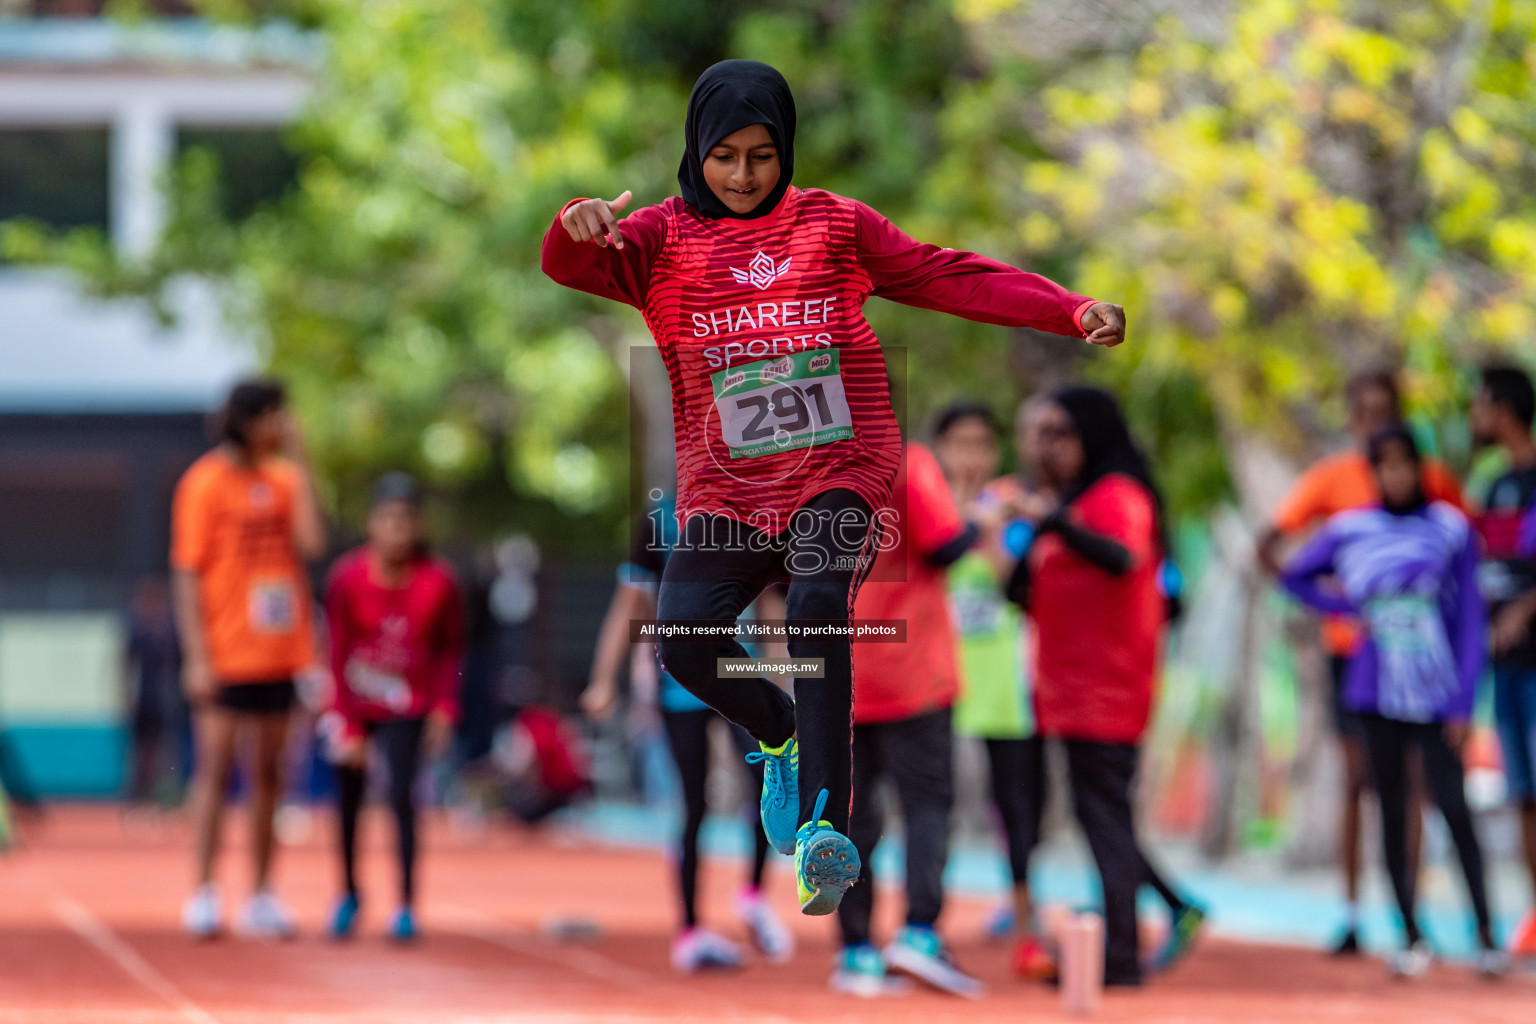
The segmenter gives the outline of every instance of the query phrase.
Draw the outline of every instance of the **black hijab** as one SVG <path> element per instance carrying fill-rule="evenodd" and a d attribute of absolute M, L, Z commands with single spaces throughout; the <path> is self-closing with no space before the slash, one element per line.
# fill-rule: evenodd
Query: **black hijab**
<path fill-rule="evenodd" d="M 1115 473 L 1126 475 L 1142 484 L 1153 497 L 1157 519 L 1157 534 L 1165 556 L 1171 555 L 1161 494 L 1153 477 L 1149 461 L 1133 440 L 1117 401 L 1108 392 L 1088 386 L 1068 386 L 1053 392 L 1049 399 L 1065 410 L 1072 421 L 1083 447 L 1084 463 L 1078 478 L 1064 490 L 1062 505 L 1070 504 L 1105 476 Z"/>
<path fill-rule="evenodd" d="M 714 64 L 699 77 L 691 93 L 685 127 L 685 149 L 678 175 L 682 198 L 697 211 L 709 218 L 755 219 L 773 212 L 788 189 L 792 176 L 796 113 L 793 97 L 785 78 L 773 67 L 756 61 L 733 59 Z M 722 139 L 753 124 L 763 124 L 778 150 L 781 174 L 774 189 L 749 213 L 741 214 L 731 211 L 711 190 L 703 177 L 702 163 L 709 150 Z"/>

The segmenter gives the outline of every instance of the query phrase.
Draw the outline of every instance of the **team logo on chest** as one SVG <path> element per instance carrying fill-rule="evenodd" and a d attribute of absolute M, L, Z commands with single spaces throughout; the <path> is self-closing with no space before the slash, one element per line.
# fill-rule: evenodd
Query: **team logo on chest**
<path fill-rule="evenodd" d="M 736 281 L 742 284 L 750 284 L 761 290 L 769 287 L 788 270 L 793 258 L 788 256 L 782 263 L 777 263 L 764 252 L 759 250 L 746 271 L 733 267 L 729 268 Z"/>

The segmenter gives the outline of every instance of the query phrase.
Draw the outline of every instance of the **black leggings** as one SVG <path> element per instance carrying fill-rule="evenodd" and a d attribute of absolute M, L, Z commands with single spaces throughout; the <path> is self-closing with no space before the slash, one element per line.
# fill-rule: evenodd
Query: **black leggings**
<path fill-rule="evenodd" d="M 1030 858 L 1040 839 L 1044 811 L 1046 782 L 1043 737 L 1035 736 L 1021 739 L 985 739 L 990 770 L 993 800 L 1002 821 L 1008 851 L 1012 880 L 1015 885 L 1027 885 Z M 1184 909 L 1188 904 L 1155 869 L 1143 850 L 1138 848 L 1143 870 L 1143 883 L 1152 887 L 1175 914 Z"/>
<path fill-rule="evenodd" d="M 1104 974 L 1107 983 L 1134 984 L 1141 980 L 1136 905 L 1137 889 L 1144 884 L 1152 884 L 1176 912 L 1185 904 L 1153 870 L 1138 841 L 1131 796 L 1139 759 L 1139 749 L 1136 745 L 1106 743 L 1084 740 L 1065 740 L 1075 813 L 1096 863 L 1103 890 L 1106 944 Z"/>
<path fill-rule="evenodd" d="M 1015 885 L 1027 885 L 1030 856 L 1040 840 L 1045 797 L 1044 743 L 1040 736 L 1019 739 L 986 739 L 985 744 L 990 770 L 992 797 L 1002 822 L 1007 847 L 1012 879 Z"/>
<path fill-rule="evenodd" d="M 419 765 L 425 719 L 410 718 L 373 723 L 367 726 L 367 735 L 380 749 L 389 771 L 389 803 L 395 816 L 402 905 L 409 907 L 414 899 L 414 871 L 416 855 L 416 813 L 413 791 Z M 367 779 L 365 767 L 340 766 L 337 771 L 340 818 L 341 852 L 346 893 L 358 896 L 355 871 L 358 818 L 364 801 Z"/>
<path fill-rule="evenodd" d="M 679 840 L 678 863 L 680 891 L 685 929 L 697 926 L 697 883 L 699 859 L 699 836 L 707 811 L 707 785 L 710 762 L 709 726 L 719 716 L 714 712 L 706 709 L 680 712 L 664 711 L 662 717 L 672 755 L 678 770 L 685 811 Z M 754 853 L 751 882 L 754 887 L 760 886 L 769 847 L 764 830 L 756 823 L 754 815 Z M 732 741 L 743 756 L 758 749 L 758 745 L 740 727 L 730 726 Z M 761 787 L 763 772 L 761 764 L 754 766 L 742 762 L 743 770 Z"/>
<path fill-rule="evenodd" d="M 1482 853 L 1465 796 L 1462 762 L 1445 738 L 1443 724 L 1402 722 L 1371 714 L 1358 715 L 1380 804 L 1384 854 L 1409 945 L 1422 938 L 1415 914 L 1417 880 L 1408 867 L 1407 819 L 1410 811 L 1407 756 L 1412 747 L 1419 750 L 1429 793 L 1444 817 L 1462 867 L 1477 922 L 1479 937 L 1485 948 L 1493 948 Z"/>
<path fill-rule="evenodd" d="M 694 515 L 688 519 L 666 563 L 658 599 L 658 619 L 732 623 L 765 587 L 787 576 L 786 620 L 848 623 L 858 586 L 871 565 L 878 528 L 868 504 L 849 490 L 837 489 L 821 494 L 794 513 L 785 531 L 772 539 L 756 529 L 719 515 Z M 824 678 L 797 678 L 794 699 L 766 678 L 718 678 L 717 658 L 747 658 L 747 651 L 735 640 L 696 642 L 671 638 L 657 644 L 658 655 L 665 669 L 690 692 L 764 744 L 775 748 L 798 734 L 800 775 L 800 821 L 809 821 L 820 789 L 830 793 L 824 816 L 837 829 L 846 833 L 851 797 L 852 653 L 847 637 L 790 639 L 787 652 L 794 659 L 823 659 Z"/>
<path fill-rule="evenodd" d="M 848 890 L 837 912 L 844 946 L 869 944 L 874 898 L 872 868 L 873 852 L 884 831 L 885 815 L 879 797 L 879 779 L 890 778 L 902 811 L 906 856 L 907 924 L 933 927 L 943 908 L 943 874 L 947 862 L 950 834 L 949 822 L 953 801 L 953 740 L 951 710 L 945 709 L 896 721 L 857 725 L 853 731 L 854 800 L 849 833 L 863 861 L 858 885 Z"/>

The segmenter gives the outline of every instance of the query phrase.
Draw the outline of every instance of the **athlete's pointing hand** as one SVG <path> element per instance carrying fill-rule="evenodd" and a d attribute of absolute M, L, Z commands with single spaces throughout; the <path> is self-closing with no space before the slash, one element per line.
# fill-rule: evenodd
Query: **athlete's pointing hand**
<path fill-rule="evenodd" d="M 1106 347 L 1115 347 L 1125 340 L 1126 319 L 1123 307 L 1107 302 L 1097 302 L 1084 313 L 1081 320 L 1082 326 L 1088 333 L 1086 341 L 1090 344 Z"/>
<path fill-rule="evenodd" d="M 561 216 L 561 224 L 574 241 L 594 241 L 601 246 L 611 245 L 622 250 L 624 243 L 616 215 L 626 207 L 632 198 L 632 191 L 626 190 L 613 200 L 589 199 L 570 206 Z M 1084 321 L 1086 326 L 1087 317 L 1085 313 Z"/>

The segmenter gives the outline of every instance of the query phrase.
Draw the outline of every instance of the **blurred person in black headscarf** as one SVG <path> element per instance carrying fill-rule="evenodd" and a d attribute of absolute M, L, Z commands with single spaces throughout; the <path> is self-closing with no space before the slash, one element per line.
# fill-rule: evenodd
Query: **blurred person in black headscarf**
<path fill-rule="evenodd" d="M 1035 633 L 1032 670 L 1039 733 L 1065 743 L 1075 811 L 1097 863 L 1104 891 L 1106 934 L 1105 984 L 1131 986 L 1141 983 L 1144 966 L 1139 955 L 1135 899 L 1140 884 L 1152 884 L 1170 905 L 1173 920 L 1166 940 L 1145 966 L 1164 970 L 1184 953 L 1203 921 L 1204 912 L 1175 893 L 1148 864 L 1137 838 L 1131 796 L 1143 736 L 1149 723 L 1169 605 L 1160 579 L 1169 547 L 1163 504 L 1146 457 L 1133 441 L 1117 401 L 1105 391 L 1074 385 L 1052 392 L 1039 411 L 1039 477 L 1052 498 L 1033 491 L 1019 500 L 1018 509 L 1035 527 L 1034 538 L 1009 575 L 1007 594 L 1030 614 Z"/>

